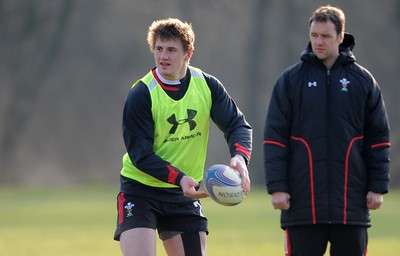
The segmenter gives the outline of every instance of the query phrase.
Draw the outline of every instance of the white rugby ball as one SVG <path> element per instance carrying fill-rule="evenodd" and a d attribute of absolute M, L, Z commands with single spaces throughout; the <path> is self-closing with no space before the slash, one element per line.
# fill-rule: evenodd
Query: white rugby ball
<path fill-rule="evenodd" d="M 205 189 L 209 195 L 211 199 L 220 204 L 226 206 L 233 206 L 238 204 L 242 202 L 245 196 L 242 186 L 242 181 L 241 177 L 239 173 L 229 166 L 221 164 L 217 164 L 210 167 L 205 171 L 203 181 L 203 185 Z"/>

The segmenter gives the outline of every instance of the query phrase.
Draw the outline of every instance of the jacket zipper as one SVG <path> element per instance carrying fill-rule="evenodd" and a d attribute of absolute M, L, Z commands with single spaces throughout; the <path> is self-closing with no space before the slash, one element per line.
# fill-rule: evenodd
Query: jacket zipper
<path fill-rule="evenodd" d="M 327 144 L 327 149 L 326 149 L 328 161 L 327 162 L 327 191 L 328 211 L 328 222 L 331 223 L 332 221 L 331 199 L 331 168 L 329 164 L 331 162 L 330 159 L 330 155 L 332 155 L 328 151 L 332 142 L 332 140 L 329 133 L 330 121 L 331 120 L 330 115 L 330 110 L 331 104 L 330 99 L 329 90 L 331 83 L 330 71 L 328 68 L 326 75 L 326 87 L 327 85 L 326 92 L 326 103 L 327 119 L 326 124 Z"/>

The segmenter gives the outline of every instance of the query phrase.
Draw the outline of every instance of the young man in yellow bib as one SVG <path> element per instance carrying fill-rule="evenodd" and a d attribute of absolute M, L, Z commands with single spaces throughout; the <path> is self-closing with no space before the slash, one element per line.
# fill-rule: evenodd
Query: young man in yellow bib
<path fill-rule="evenodd" d="M 252 128 L 218 79 L 200 70 L 189 65 L 194 49 L 195 36 L 191 24 L 175 19 L 155 20 L 149 28 L 147 40 L 154 57 L 156 67 L 135 83 L 126 98 L 123 113 L 123 135 L 127 152 L 123 158 L 123 167 L 120 175 L 121 189 L 117 199 L 118 217 L 114 239 L 119 240 L 123 255 L 156 255 L 156 229 L 168 255 L 181 256 L 185 255 L 198 256 L 206 254 L 206 236 L 208 232 L 207 218 L 203 215 L 199 198 L 207 197 L 207 192 L 198 190 L 205 166 L 210 120 L 211 118 L 224 134 L 232 157 L 229 164 L 241 174 L 243 181 L 243 188 L 246 194 L 250 191 L 250 181 L 247 168 L 251 153 L 252 139 Z"/>

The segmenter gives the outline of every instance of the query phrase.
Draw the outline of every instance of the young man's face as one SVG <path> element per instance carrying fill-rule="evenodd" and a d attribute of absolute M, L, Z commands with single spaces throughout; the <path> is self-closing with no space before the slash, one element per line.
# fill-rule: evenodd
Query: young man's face
<path fill-rule="evenodd" d="M 184 50 L 181 41 L 177 39 L 171 39 L 163 41 L 157 38 L 154 51 L 155 64 L 159 72 L 165 79 L 170 80 L 177 80 L 181 79 L 185 76 L 188 63 L 192 54 L 190 50 L 187 54 Z"/>
<path fill-rule="evenodd" d="M 331 21 L 323 22 L 319 22 L 313 21 L 310 26 L 310 40 L 313 52 L 317 57 L 320 60 L 329 68 L 333 65 L 335 61 L 339 54 L 339 46 L 343 40 L 343 34 L 338 35 L 336 31 L 335 26 Z"/>

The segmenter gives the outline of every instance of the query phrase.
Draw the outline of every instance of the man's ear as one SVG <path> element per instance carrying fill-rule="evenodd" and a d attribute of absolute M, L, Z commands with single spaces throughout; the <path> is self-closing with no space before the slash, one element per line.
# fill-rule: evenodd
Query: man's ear
<path fill-rule="evenodd" d="M 193 50 L 189 50 L 185 59 L 185 61 L 188 61 L 189 62 L 193 54 Z"/>
<path fill-rule="evenodd" d="M 339 34 L 339 39 L 338 37 L 339 41 L 339 45 L 340 44 L 343 42 L 344 38 L 344 32 L 343 32 Z"/>

